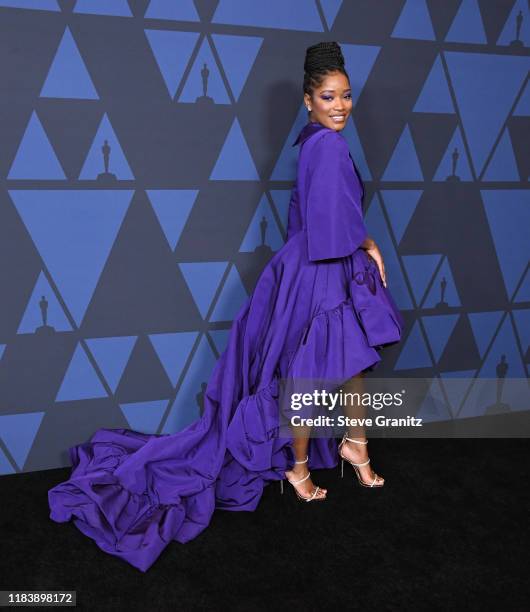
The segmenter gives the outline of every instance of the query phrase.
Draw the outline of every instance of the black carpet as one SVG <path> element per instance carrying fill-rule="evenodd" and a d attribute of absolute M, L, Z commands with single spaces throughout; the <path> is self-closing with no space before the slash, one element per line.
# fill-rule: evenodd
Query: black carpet
<path fill-rule="evenodd" d="M 146 574 L 103 552 L 71 523 L 58 525 L 48 518 L 47 490 L 68 477 L 69 468 L 0 477 L 2 541 L 2 589 L 77 590 L 78 608 L 90 610 L 128 609 L 133 610 L 236 610 L 263 609 L 435 610 L 528 610 L 530 601 L 529 568 L 530 439 L 371 439 L 369 449 L 374 469 L 386 478 L 384 489 L 372 490 L 358 486 L 351 467 L 345 465 L 345 478 L 341 481 L 339 469 L 313 472 L 315 482 L 328 488 L 328 501 L 308 504 L 298 503 L 289 484 L 281 497 L 278 484 L 268 486 L 255 513 L 216 511 L 210 526 L 198 538 L 184 545 L 172 542 Z"/>

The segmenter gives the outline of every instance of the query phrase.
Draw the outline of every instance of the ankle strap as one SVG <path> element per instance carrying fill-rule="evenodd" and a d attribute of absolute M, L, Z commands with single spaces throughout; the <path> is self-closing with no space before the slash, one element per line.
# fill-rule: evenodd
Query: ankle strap
<path fill-rule="evenodd" d="M 308 474 L 304 477 L 302 479 L 296 480 L 292 480 L 288 478 L 287 479 L 291 484 L 296 485 L 294 484 L 299 484 L 307 480 L 310 476 L 310 472 L 308 472 Z"/>
<path fill-rule="evenodd" d="M 301 461 L 296 461 L 293 463 L 298 464 L 303 464 L 308 462 L 308 456 L 306 456 L 305 460 Z"/>
<path fill-rule="evenodd" d="M 347 437 L 348 436 L 344 436 L 344 438 L 345 440 L 353 442 L 358 444 L 362 444 L 364 445 L 368 443 L 368 440 L 362 441 Z"/>

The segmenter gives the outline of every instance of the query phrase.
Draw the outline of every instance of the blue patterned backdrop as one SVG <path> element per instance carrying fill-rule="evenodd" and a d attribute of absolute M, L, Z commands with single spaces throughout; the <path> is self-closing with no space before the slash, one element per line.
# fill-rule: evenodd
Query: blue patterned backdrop
<path fill-rule="evenodd" d="M 342 47 L 353 90 L 354 112 L 343 132 L 365 184 L 364 208 L 367 226 L 383 252 L 390 288 L 408 323 L 403 342 L 385 350 L 378 374 L 446 378 L 495 376 L 500 362 L 511 377 L 527 377 L 530 361 L 530 197 L 530 99 L 529 70 L 530 20 L 527 0 L 59 0 L 0 0 L 0 474 L 68 466 L 67 447 L 86 441 L 98 427 L 127 427 L 150 433 L 175 432 L 199 417 L 205 384 L 224 346 L 232 319 L 244 303 L 264 265 L 285 241 L 287 214 L 298 149 L 291 144 L 307 119 L 301 96 L 305 48 L 321 40 L 336 40 Z M 453 399 L 450 416 L 473 416 L 476 406 Z"/>

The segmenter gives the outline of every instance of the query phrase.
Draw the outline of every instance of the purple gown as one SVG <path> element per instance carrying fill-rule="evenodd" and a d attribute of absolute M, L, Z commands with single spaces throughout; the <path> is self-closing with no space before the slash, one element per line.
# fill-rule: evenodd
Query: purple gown
<path fill-rule="evenodd" d="M 254 290 L 233 320 L 227 346 L 214 367 L 205 392 L 203 416 L 183 430 L 173 434 L 145 434 L 126 429 L 98 429 L 89 441 L 68 449 L 73 468 L 69 479 L 49 490 L 50 519 L 60 523 L 72 519 L 79 530 L 94 540 L 103 551 L 119 557 L 145 573 L 172 540 L 185 543 L 207 528 L 215 509 L 252 511 L 258 506 L 265 484 L 285 478 L 284 471 L 293 466 L 292 439 L 278 436 L 278 382 L 279 378 L 312 377 L 346 380 L 366 369 L 374 369 L 381 360 L 377 348 L 370 347 L 356 317 L 348 287 L 353 275 L 352 258 L 367 234 L 362 216 L 361 201 L 364 191 L 342 133 L 310 121 L 303 128 L 293 145 L 300 144 L 297 177 L 290 199 L 287 241 L 263 269 Z M 312 438 L 309 444 L 309 468 L 314 469 L 337 466 L 337 439 Z"/>

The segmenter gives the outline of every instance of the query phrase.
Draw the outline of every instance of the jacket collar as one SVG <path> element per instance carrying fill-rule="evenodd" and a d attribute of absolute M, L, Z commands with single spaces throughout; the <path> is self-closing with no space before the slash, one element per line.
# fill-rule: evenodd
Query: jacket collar
<path fill-rule="evenodd" d="M 300 132 L 297 138 L 293 143 L 292 146 L 294 146 L 298 144 L 302 144 L 305 140 L 315 133 L 323 129 L 331 130 L 331 129 L 318 122 L 314 122 L 308 121 L 304 126 Z"/>

